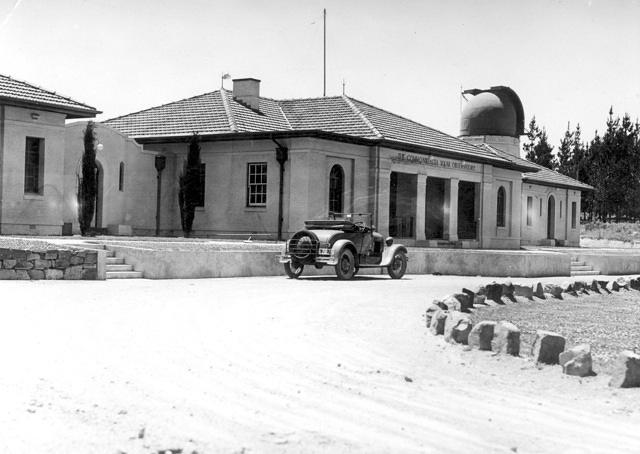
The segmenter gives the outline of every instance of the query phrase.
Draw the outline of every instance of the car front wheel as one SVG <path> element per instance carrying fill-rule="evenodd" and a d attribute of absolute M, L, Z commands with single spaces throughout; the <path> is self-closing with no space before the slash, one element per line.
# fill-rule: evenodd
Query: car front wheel
<path fill-rule="evenodd" d="M 397 251 L 394 255 L 393 259 L 391 263 L 387 268 L 389 276 L 394 279 L 399 279 L 403 277 L 406 271 L 407 263 L 407 259 L 405 253 L 402 251 Z"/>
<path fill-rule="evenodd" d="M 339 279 L 344 280 L 349 280 L 354 276 L 355 272 L 355 260 L 353 255 L 351 251 L 346 248 L 341 254 L 338 263 L 335 267 L 336 274 Z"/>
<path fill-rule="evenodd" d="M 284 263 L 284 268 L 286 273 L 288 277 L 292 279 L 296 279 L 302 274 L 304 267 L 304 265 L 291 261 L 293 262 L 288 262 Z"/>

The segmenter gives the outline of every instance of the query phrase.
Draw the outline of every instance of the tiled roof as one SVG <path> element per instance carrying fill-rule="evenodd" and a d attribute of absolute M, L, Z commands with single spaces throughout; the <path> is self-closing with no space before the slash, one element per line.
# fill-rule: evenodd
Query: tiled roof
<path fill-rule="evenodd" d="M 55 111 L 59 111 L 67 113 L 69 118 L 87 118 L 95 116 L 99 112 L 93 107 L 79 102 L 51 91 L 46 90 L 31 84 L 11 78 L 0 74 L 0 99 L 6 102 L 14 101 L 24 104 L 31 104 L 44 107 L 48 107 Z"/>
<path fill-rule="evenodd" d="M 353 102 L 357 107 L 370 121 L 383 137 L 389 140 L 421 146 L 450 151 L 466 155 L 470 157 L 486 157 L 486 153 L 481 149 L 471 144 L 437 130 L 376 107 L 354 99 Z"/>
<path fill-rule="evenodd" d="M 367 140 L 382 140 L 400 145 L 427 148 L 435 152 L 439 150 L 460 155 L 464 159 L 483 159 L 501 165 L 512 165 L 511 161 L 471 144 L 426 126 L 355 99 L 344 96 L 283 100 L 259 98 L 259 112 L 234 99 L 231 92 L 223 89 L 213 92 L 108 120 L 104 123 L 135 139 L 148 139 L 168 137 L 185 137 L 197 132 L 201 135 L 265 132 L 318 131 Z"/>
<path fill-rule="evenodd" d="M 344 97 L 325 97 L 321 98 L 297 99 L 280 101 L 281 106 L 293 129 L 302 130 L 319 130 L 352 136 L 372 139 L 379 138 L 366 122 Z"/>
<path fill-rule="evenodd" d="M 525 163 L 538 169 L 537 171 L 523 173 L 523 181 L 545 185 L 559 186 L 572 188 L 580 190 L 593 190 L 593 187 L 567 176 L 522 158 L 516 157 L 493 146 L 482 144 L 482 147 L 499 156 L 509 160 L 515 163 Z"/>

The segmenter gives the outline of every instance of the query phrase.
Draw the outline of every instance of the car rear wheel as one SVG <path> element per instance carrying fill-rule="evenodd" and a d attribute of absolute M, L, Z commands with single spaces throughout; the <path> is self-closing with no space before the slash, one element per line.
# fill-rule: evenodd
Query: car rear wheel
<path fill-rule="evenodd" d="M 293 262 L 288 262 L 284 263 L 284 268 L 286 273 L 288 277 L 292 279 L 296 279 L 302 274 L 304 267 L 304 265 L 296 262 L 291 261 Z"/>
<path fill-rule="evenodd" d="M 387 268 L 389 276 L 394 279 L 399 279 L 403 277 L 406 271 L 407 263 L 407 259 L 405 253 L 402 251 L 397 251 L 394 255 L 393 259 L 391 263 Z"/>
<path fill-rule="evenodd" d="M 346 248 L 341 254 L 338 263 L 335 267 L 336 274 L 339 279 L 344 280 L 349 280 L 354 276 L 355 272 L 355 260 L 353 255 L 351 251 Z"/>

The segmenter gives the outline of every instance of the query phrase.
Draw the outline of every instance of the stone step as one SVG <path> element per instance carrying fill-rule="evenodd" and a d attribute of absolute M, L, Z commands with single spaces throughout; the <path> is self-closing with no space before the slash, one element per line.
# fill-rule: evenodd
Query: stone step
<path fill-rule="evenodd" d="M 108 256 L 106 259 L 106 263 L 107 265 L 118 264 L 123 264 L 125 263 L 124 258 L 120 258 L 112 256 Z"/>
<path fill-rule="evenodd" d="M 571 262 L 571 266 L 582 266 L 586 265 L 586 262 L 584 261 L 576 261 L 572 260 Z"/>
<path fill-rule="evenodd" d="M 106 270 L 107 272 L 116 271 L 134 271 L 134 270 L 132 265 L 122 264 L 107 264 L 106 266 Z"/>
<path fill-rule="evenodd" d="M 138 279 L 143 277 L 143 273 L 139 271 L 106 271 L 106 279 Z"/>
<path fill-rule="evenodd" d="M 589 265 L 586 265 L 574 266 L 572 264 L 571 269 L 573 271 L 589 271 L 593 270 L 593 267 Z"/>
<path fill-rule="evenodd" d="M 575 271 L 572 270 L 571 272 L 571 276 L 581 276 L 592 275 L 596 275 L 600 274 L 599 271 L 595 270 L 591 270 Z"/>

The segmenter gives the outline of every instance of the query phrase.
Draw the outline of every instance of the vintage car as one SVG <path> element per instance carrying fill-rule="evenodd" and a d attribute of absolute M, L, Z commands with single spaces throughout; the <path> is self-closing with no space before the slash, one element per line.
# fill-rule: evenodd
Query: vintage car
<path fill-rule="evenodd" d="M 337 277 L 344 280 L 350 279 L 362 268 L 387 268 L 388 274 L 394 279 L 401 279 L 407 270 L 407 250 L 405 246 L 394 243 L 391 237 L 384 239 L 381 234 L 375 232 L 370 220 L 371 214 L 330 214 L 329 219 L 305 221 L 305 228 L 297 232 L 287 241 L 284 253 L 279 257 L 279 261 L 284 264 L 285 273 L 291 278 L 296 279 L 302 274 L 305 265 L 312 265 L 319 269 L 325 266 L 334 266 Z"/>

